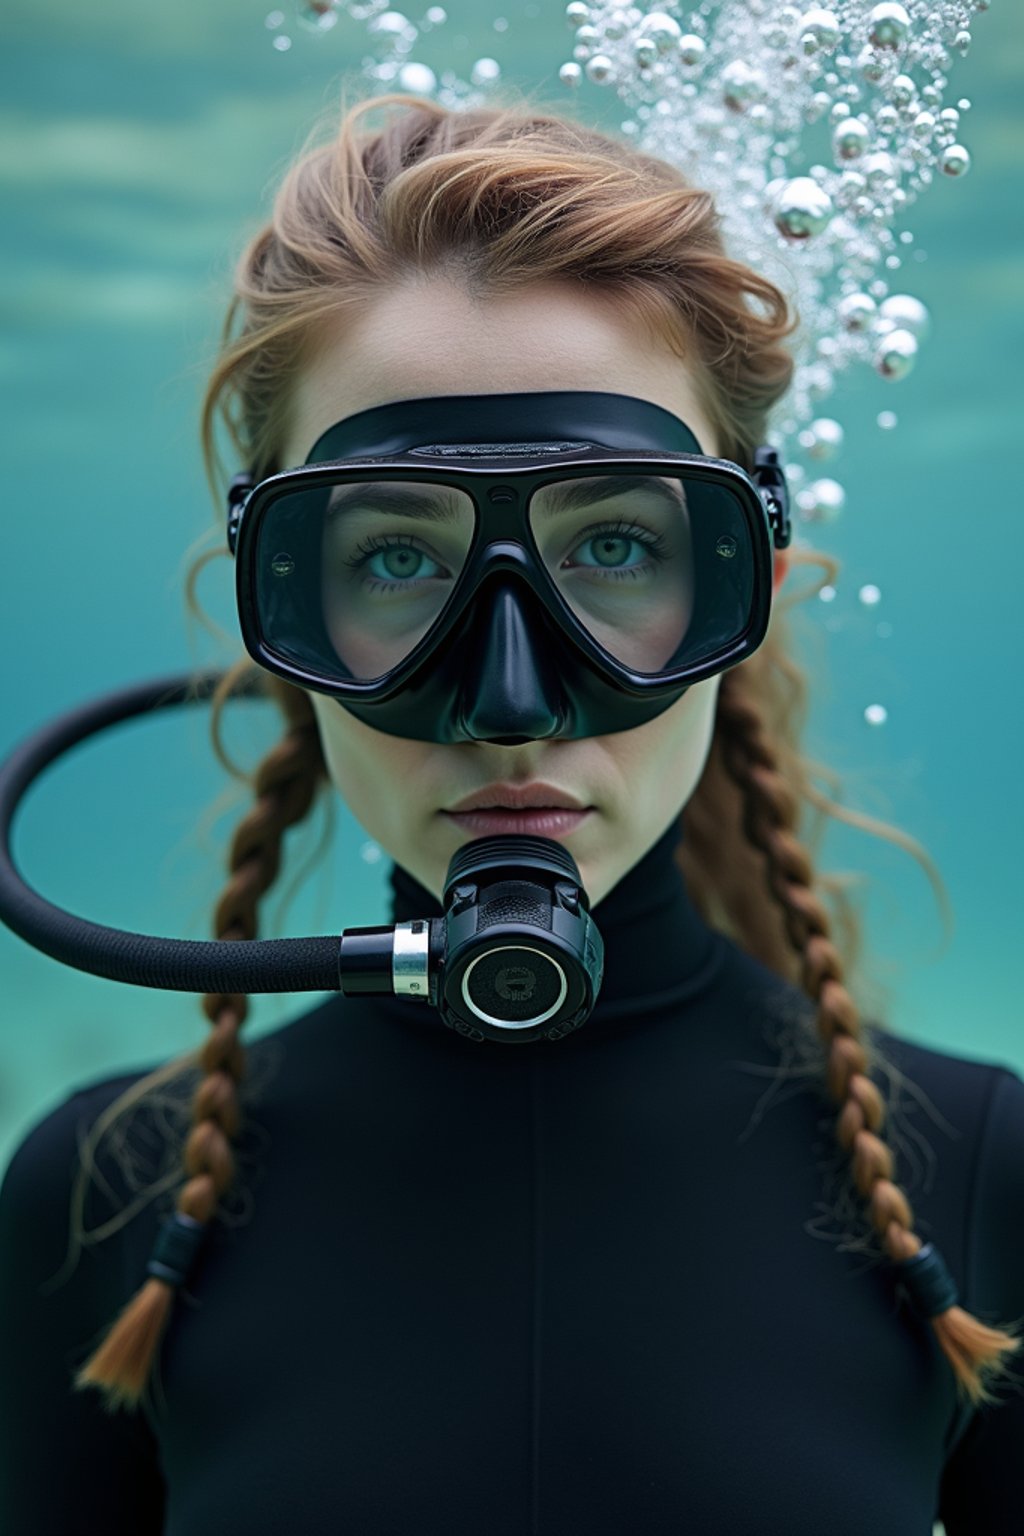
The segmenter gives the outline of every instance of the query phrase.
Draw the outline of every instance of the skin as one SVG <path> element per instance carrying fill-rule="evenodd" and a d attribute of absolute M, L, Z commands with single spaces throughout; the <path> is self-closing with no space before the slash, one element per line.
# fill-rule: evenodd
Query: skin
<path fill-rule="evenodd" d="M 652 344 L 599 299 L 568 286 L 547 282 L 500 297 L 475 298 L 456 282 L 436 275 L 395 287 L 351 318 L 326 331 L 315 356 L 296 384 L 282 464 L 300 465 L 323 430 L 353 413 L 397 400 L 454 394 L 593 389 L 630 395 L 659 404 L 691 426 L 706 454 L 721 455 L 691 374 L 675 353 Z M 574 856 L 593 908 L 675 821 L 699 782 L 712 740 L 718 676 L 696 684 L 658 717 L 628 731 L 576 740 L 535 741 L 509 747 L 485 742 L 440 744 L 396 738 L 365 725 L 327 696 L 311 692 L 329 773 L 344 802 L 372 839 L 440 901 L 450 856 L 471 837 L 440 812 L 493 782 L 545 781 L 576 796 L 595 813 L 561 839 Z M 774 555 L 773 594 L 786 574 L 786 553 Z"/>

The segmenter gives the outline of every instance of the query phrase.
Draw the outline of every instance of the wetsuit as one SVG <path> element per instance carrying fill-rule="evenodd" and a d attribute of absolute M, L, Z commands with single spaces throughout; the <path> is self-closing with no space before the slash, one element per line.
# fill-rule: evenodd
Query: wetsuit
<path fill-rule="evenodd" d="M 998 1409 L 958 1410 L 950 1367 L 877 1246 L 834 1139 L 835 1110 L 814 1076 L 793 1071 L 771 1092 L 786 1024 L 812 1005 L 699 918 L 672 859 L 673 828 L 594 910 L 607 946 L 606 978 L 597 1009 L 582 1029 L 556 1043 L 474 1043 L 447 1029 L 425 1004 L 333 996 L 248 1046 L 250 1100 L 236 1147 L 239 1177 L 187 1287 L 179 1293 L 160 1352 L 161 1405 L 135 1418 L 106 1415 L 97 1393 L 71 1394 L 68 1380 L 140 1281 L 171 1192 L 142 1207 L 118 1234 L 84 1252 L 66 1285 L 42 1297 L 36 1291 L 64 1262 L 76 1137 L 141 1071 L 85 1085 L 32 1129 L 15 1152 L 0 1193 L 0 1528 L 6 1536 L 320 1536 L 680 1536 L 865 1536 L 929 1536 L 940 1517 L 949 1536 L 1019 1536 L 1024 1529 L 1024 1372 Z M 902 1092 L 905 1140 L 896 1165 L 922 1237 L 936 1240 L 970 1310 L 999 1323 L 1024 1315 L 1024 1082 L 1007 1067 L 953 1057 L 882 1032 L 879 1042 L 927 1099 Z M 180 1151 L 149 1114 L 130 1133 L 131 1178 L 108 1152 L 99 1159 L 110 1193 L 91 1192 L 83 1218 L 91 1230 L 132 1200 L 157 1168 L 161 1146 L 180 1175 Z M 438 903 L 400 868 L 393 871 L 394 919 L 438 913 Z"/>

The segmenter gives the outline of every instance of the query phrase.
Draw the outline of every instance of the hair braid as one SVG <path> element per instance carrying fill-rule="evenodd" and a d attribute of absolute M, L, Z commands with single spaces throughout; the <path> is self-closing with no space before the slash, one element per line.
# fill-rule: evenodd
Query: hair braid
<path fill-rule="evenodd" d="M 780 771 L 762 711 L 737 667 L 723 674 L 719 688 L 716 725 L 725 769 L 743 792 L 743 833 L 765 855 L 767 887 L 783 912 L 789 942 L 802 958 L 801 986 L 818 1006 L 817 1027 L 827 1051 L 826 1084 L 830 1098 L 841 1107 L 836 1126 L 836 1141 L 852 1158 L 852 1178 L 857 1190 L 868 1204 L 871 1221 L 891 1262 L 902 1264 L 920 1251 L 923 1242 L 913 1231 L 915 1217 L 906 1196 L 894 1180 L 894 1154 L 880 1137 L 886 1110 L 880 1092 L 868 1075 L 872 1057 L 870 1043 L 862 1039 L 860 1014 L 843 982 L 843 962 L 831 939 L 828 913 L 813 890 L 814 868 L 807 851 L 793 833 L 799 801 Z M 940 1344 L 954 1371 L 959 1395 L 975 1404 L 997 1402 L 988 1388 L 1008 1371 L 1003 1359 L 1019 1351 L 1023 1344 L 1012 1332 L 986 1325 L 956 1304 L 929 1319 Z"/>
<path fill-rule="evenodd" d="M 284 685 L 269 688 L 284 710 L 289 730 L 259 763 L 252 781 L 257 802 L 236 828 L 228 858 L 230 878 L 214 910 L 214 937 L 224 940 L 251 940 L 257 936 L 257 904 L 278 875 L 284 831 L 308 815 L 325 768 L 314 712 L 306 694 Z M 245 1073 L 246 1057 L 238 1036 L 249 1010 L 245 994 L 205 994 L 200 1006 L 213 1027 L 198 1059 L 203 1073 L 192 1103 L 192 1127 L 185 1140 L 183 1158 L 187 1180 L 177 1194 L 176 1211 L 204 1226 L 211 1220 L 220 1197 L 230 1188 L 236 1173 L 231 1144 L 242 1127 L 237 1090 Z M 108 1409 L 135 1408 L 145 1390 L 174 1301 L 175 1286 L 151 1273 L 120 1313 L 100 1345 L 74 1378 L 75 1388 L 100 1387 Z M 247 658 L 224 676 L 214 695 L 215 707 L 229 694 L 240 672 L 251 666 Z"/>

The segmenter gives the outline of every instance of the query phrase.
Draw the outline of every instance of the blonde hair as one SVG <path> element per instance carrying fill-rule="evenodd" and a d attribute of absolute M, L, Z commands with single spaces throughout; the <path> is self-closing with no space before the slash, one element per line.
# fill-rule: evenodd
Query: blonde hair
<path fill-rule="evenodd" d="M 325 319 L 349 312 L 407 275 L 444 270 L 483 296 L 554 279 L 600 296 L 687 360 L 722 454 L 749 469 L 772 407 L 789 385 L 793 364 L 784 342 L 797 326 L 785 297 L 770 281 L 725 254 L 712 198 L 663 161 L 550 112 L 511 106 L 455 112 L 419 98 L 395 95 L 369 99 L 346 111 L 328 142 L 306 148 L 284 177 L 270 218 L 244 249 L 202 412 L 202 444 L 212 491 L 221 508 L 225 473 L 215 446 L 220 422 L 240 463 L 260 476 L 278 468 L 294 386 Z M 921 861 L 949 916 L 942 885 L 925 851 L 900 830 L 840 806 L 814 787 L 817 778 L 838 789 L 837 775 L 799 750 L 807 712 L 808 677 L 792 658 L 787 612 L 837 577 L 838 563 L 825 554 L 795 547 L 789 564 L 823 569 L 822 579 L 775 603 L 768 635 L 755 656 L 721 675 L 713 740 L 700 782 L 683 810 L 679 864 L 691 898 L 704 919 L 805 994 L 814 1006 L 815 1071 L 836 1107 L 835 1137 L 886 1256 L 899 1265 L 922 1247 L 884 1135 L 886 1107 L 870 1074 L 885 1062 L 843 979 L 858 963 L 862 932 L 840 877 L 818 875 L 797 830 L 798 815 L 815 810 L 814 843 L 827 815 L 896 843 Z M 213 700 L 212 747 L 225 768 L 252 788 L 255 801 L 230 843 L 229 878 L 213 910 L 213 932 L 220 939 L 255 939 L 260 900 L 278 875 L 283 835 L 331 788 L 310 696 L 244 659 L 230 669 Z M 172 1080 L 197 1073 L 176 1210 L 207 1224 L 234 1181 L 245 1053 L 239 1038 L 249 1005 L 242 995 L 206 995 L 201 1007 L 212 1028 L 204 1045 L 137 1082 L 105 1111 L 84 1151 L 88 1159 L 105 1130 Z M 98 1387 L 109 1409 L 138 1406 L 174 1299 L 173 1286 L 150 1275 L 74 1379 L 77 1388 Z M 955 1374 L 959 1395 L 975 1404 L 996 1401 L 989 1389 L 1021 1346 L 1017 1337 L 954 1306 L 929 1320 Z M 232 689 L 252 673 L 283 714 L 284 735 L 251 776 L 233 767 L 220 739 L 222 708 Z M 196 614 L 195 578 L 208 560 L 228 553 L 221 530 L 217 548 L 194 561 L 186 596 Z M 82 1166 L 73 1206 L 81 1233 Z M 837 938 L 822 899 L 827 894 L 836 908 Z M 385 121 L 374 129 L 365 120 L 380 111 Z"/>

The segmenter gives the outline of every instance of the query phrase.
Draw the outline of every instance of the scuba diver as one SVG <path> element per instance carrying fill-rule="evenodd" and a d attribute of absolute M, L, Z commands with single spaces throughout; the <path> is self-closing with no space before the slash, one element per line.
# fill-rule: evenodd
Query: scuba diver
<path fill-rule="evenodd" d="M 713 199 L 668 164 L 566 118 L 518 108 L 463 111 L 396 94 L 350 108 L 333 140 L 298 157 L 243 257 L 201 424 L 219 520 L 215 554 L 233 560 L 244 655 L 213 687 L 213 727 L 244 685 L 280 710 L 283 734 L 252 775 L 254 805 L 235 832 L 212 926 L 220 957 L 201 1000 L 209 1037 L 179 1060 L 82 1085 L 17 1147 L 0 1192 L 0 1377 L 5 1403 L 0 1525 L 13 1536 L 246 1536 L 283 1531 L 515 1536 L 675 1536 L 676 1532 L 904 1536 L 943 1521 L 947 1536 L 1007 1535 L 1024 1524 L 1024 1405 L 1015 1322 L 1024 1312 L 1024 1084 L 1013 1071 L 924 1048 L 862 1018 L 850 978 L 857 925 L 836 888 L 842 943 L 797 822 L 806 804 L 864 826 L 816 793 L 797 735 L 808 684 L 792 653 L 779 589 L 792 567 L 837 565 L 793 542 L 787 485 L 766 421 L 791 380 L 793 313 L 780 288 L 724 250 Z M 391 924 L 345 931 L 316 980 L 277 978 L 276 989 L 332 992 L 258 1040 L 243 1043 L 263 899 L 285 866 L 286 833 L 336 796 L 391 859 Z M 908 1084 L 935 1109 L 926 1180 L 908 1150 L 899 1094 Z M 189 958 L 172 974 L 140 965 L 132 980 L 187 988 Z"/>

